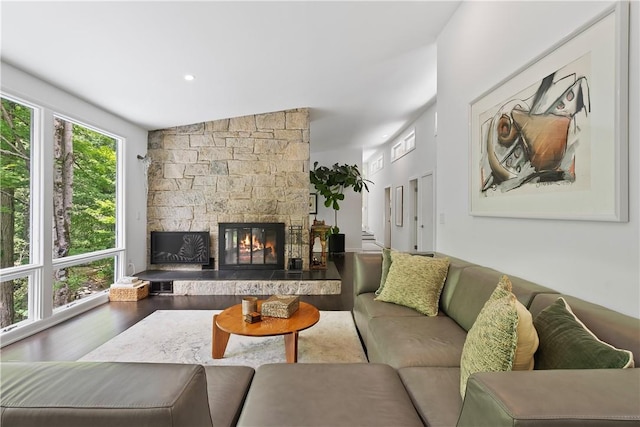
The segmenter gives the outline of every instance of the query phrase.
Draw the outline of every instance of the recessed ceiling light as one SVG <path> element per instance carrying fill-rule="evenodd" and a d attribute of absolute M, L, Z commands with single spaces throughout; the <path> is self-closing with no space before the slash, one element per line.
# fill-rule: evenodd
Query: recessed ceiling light
<path fill-rule="evenodd" d="M 185 76 L 184 74 L 184 79 L 187 81 L 193 81 L 195 78 L 195 76 L 190 74 L 186 74 Z"/>

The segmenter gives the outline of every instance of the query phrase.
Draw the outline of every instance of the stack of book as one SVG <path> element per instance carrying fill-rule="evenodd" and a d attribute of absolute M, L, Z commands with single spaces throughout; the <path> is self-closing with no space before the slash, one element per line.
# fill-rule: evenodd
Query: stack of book
<path fill-rule="evenodd" d="M 149 282 L 141 280 L 137 277 L 126 276 L 118 280 L 118 282 L 111 285 L 109 292 L 109 297 L 110 301 L 136 301 L 147 297 L 149 293 Z"/>
<path fill-rule="evenodd" d="M 144 283 L 144 282 L 137 277 L 135 276 L 125 276 L 121 278 L 118 281 L 110 286 L 113 288 L 115 287 L 118 288 L 132 288 L 140 285 Z"/>

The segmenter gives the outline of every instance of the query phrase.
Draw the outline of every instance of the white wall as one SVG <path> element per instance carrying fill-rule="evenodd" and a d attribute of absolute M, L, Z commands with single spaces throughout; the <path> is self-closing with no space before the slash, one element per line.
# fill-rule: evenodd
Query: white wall
<path fill-rule="evenodd" d="M 7 64 L 1 63 L 2 91 L 6 93 L 43 107 L 51 111 L 116 135 L 125 139 L 124 146 L 125 174 L 125 203 L 127 260 L 135 264 L 136 270 L 140 271 L 146 268 L 146 197 L 144 187 L 145 178 L 142 165 L 136 156 L 139 154 L 144 156 L 147 150 L 147 131 L 86 102 Z M 49 196 L 43 200 L 52 200 Z M 132 274 L 129 269 L 127 273 Z"/>
<path fill-rule="evenodd" d="M 356 193 L 351 189 L 345 190 L 345 198 L 340 204 L 340 209 L 338 212 L 338 224 L 341 233 L 345 233 L 345 250 L 348 252 L 359 252 L 362 248 L 362 194 Z M 359 149 L 347 149 L 318 152 L 313 152 L 313 147 L 310 157 L 310 168 L 312 168 L 315 161 L 319 162 L 319 166 L 324 166 L 331 167 L 334 163 L 344 164 L 357 165 L 362 173 L 362 151 Z M 324 201 L 323 197 L 319 195 L 318 200 L 318 213 L 316 216 L 318 220 L 324 220 L 327 225 L 334 225 L 334 210 L 323 206 Z M 311 132 L 311 145 L 313 145 L 313 132 Z M 310 192 L 317 191 L 310 185 Z M 310 223 L 312 223 L 314 217 L 310 216 Z"/>
<path fill-rule="evenodd" d="M 429 172 L 435 172 L 436 166 L 436 149 L 434 136 L 436 105 L 432 103 L 418 119 L 400 133 L 397 138 L 385 144 L 370 157 L 369 161 L 376 159 L 382 154 L 384 166 L 381 170 L 367 177 L 376 184 L 372 186 L 369 196 L 369 208 L 368 217 L 370 230 L 375 236 L 376 242 L 382 245 L 384 241 L 384 198 L 385 188 L 391 188 L 391 196 L 395 198 L 395 188 L 403 185 L 404 192 L 403 226 L 396 226 L 396 221 L 392 217 L 391 226 L 391 247 L 396 250 L 407 251 L 413 250 L 410 221 L 410 205 L 409 182 Z M 395 161 L 391 163 L 391 147 L 410 133 L 415 128 L 416 149 Z M 396 210 L 392 209 L 392 216 Z"/>
<path fill-rule="evenodd" d="M 469 216 L 468 179 L 469 142 L 467 122 L 469 103 L 475 98 L 591 19 L 606 7 L 607 3 L 583 2 L 463 2 L 438 39 L 438 78 L 437 197 L 438 211 L 445 216 L 445 224 L 437 227 L 437 250 L 444 252 L 540 283 L 555 289 L 620 311 L 635 317 L 640 317 L 639 224 L 639 140 L 638 119 L 640 115 L 639 100 L 639 45 L 640 3 L 631 1 L 629 140 L 629 223 L 491 218 Z"/>

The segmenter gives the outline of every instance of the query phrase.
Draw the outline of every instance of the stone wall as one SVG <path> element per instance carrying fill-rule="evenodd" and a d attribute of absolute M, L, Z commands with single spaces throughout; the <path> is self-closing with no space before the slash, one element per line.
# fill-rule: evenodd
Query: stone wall
<path fill-rule="evenodd" d="M 212 256 L 218 261 L 218 222 L 284 222 L 287 233 L 285 266 L 289 256 L 288 225 L 303 225 L 303 268 L 308 268 L 309 200 L 309 109 L 294 109 L 284 111 L 212 121 L 149 132 L 148 155 L 151 160 L 148 173 L 148 231 L 210 231 Z M 188 270 L 201 267 L 177 266 Z"/>

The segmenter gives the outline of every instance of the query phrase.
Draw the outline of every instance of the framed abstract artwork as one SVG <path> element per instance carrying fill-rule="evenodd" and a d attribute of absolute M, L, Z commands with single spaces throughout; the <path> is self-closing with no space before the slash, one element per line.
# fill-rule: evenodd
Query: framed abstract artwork
<path fill-rule="evenodd" d="M 621 2 L 613 5 L 553 47 L 471 102 L 470 107 L 470 213 L 475 216 L 487 216 L 611 221 L 628 221 L 628 19 L 628 3 Z"/>

